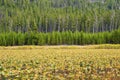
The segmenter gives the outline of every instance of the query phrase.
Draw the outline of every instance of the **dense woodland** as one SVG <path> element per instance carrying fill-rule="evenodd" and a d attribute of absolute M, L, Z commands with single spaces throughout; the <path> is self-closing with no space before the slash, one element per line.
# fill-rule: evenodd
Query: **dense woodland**
<path fill-rule="evenodd" d="M 33 44 L 40 45 L 47 44 L 45 45 L 51 44 L 55 45 L 56 44 L 90 44 L 111 43 L 120 43 L 120 29 L 119 31 L 120 25 L 120 0 L 0 0 L 0 45 L 29 45 Z M 113 37 L 116 36 L 118 37 Z"/>

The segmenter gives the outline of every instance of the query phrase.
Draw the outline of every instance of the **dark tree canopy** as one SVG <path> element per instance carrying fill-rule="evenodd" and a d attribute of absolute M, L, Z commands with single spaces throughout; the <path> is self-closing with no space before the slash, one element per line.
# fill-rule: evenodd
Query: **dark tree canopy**
<path fill-rule="evenodd" d="M 0 0 L 0 45 L 6 46 L 13 45 L 59 45 L 66 44 L 71 45 L 75 44 L 76 45 L 95 44 L 116 43 L 120 43 L 120 19 L 120 0 Z"/>
<path fill-rule="evenodd" d="M 0 0 L 0 32 L 9 32 L 13 31 L 18 32 L 26 32 L 31 31 L 44 32 L 61 31 L 67 31 L 69 30 L 74 31 L 79 30 L 77 31 L 92 32 L 96 32 L 111 31 L 119 28 L 120 26 L 120 0 Z"/>

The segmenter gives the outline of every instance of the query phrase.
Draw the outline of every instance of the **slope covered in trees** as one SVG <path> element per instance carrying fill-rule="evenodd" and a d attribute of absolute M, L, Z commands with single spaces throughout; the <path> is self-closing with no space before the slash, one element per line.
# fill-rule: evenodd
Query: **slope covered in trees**
<path fill-rule="evenodd" d="M 96 32 L 111 31 L 119 28 L 120 26 L 120 0 L 0 0 L 0 32 L 9 32 L 13 31 L 18 32 L 26 32 L 30 31 L 45 32 L 59 31 L 59 32 L 63 31 L 67 31 L 69 30 L 74 31 L 79 30 L 77 31 L 92 32 Z"/>
<path fill-rule="evenodd" d="M 74 44 L 78 45 L 93 44 L 115 43 L 120 43 L 120 15 L 120 0 L 0 0 L 0 45 L 4 46 L 15 45 L 49 45 Z"/>

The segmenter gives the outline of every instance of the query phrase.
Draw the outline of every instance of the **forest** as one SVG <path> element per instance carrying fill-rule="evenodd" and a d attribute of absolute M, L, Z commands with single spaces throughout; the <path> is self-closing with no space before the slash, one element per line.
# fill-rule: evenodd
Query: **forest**
<path fill-rule="evenodd" d="M 82 45 L 85 44 L 95 44 L 116 43 L 120 43 L 120 15 L 120 0 L 0 0 L 0 45 L 6 46 L 11 45 L 44 45 L 71 44 Z"/>

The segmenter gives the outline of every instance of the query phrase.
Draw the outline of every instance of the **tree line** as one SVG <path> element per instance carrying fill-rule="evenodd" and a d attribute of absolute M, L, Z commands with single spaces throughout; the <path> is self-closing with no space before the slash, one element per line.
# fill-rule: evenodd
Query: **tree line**
<path fill-rule="evenodd" d="M 115 43 L 120 43 L 120 0 L 0 0 L 0 45 L 3 46 L 25 45 L 81 45 L 94 44 Z"/>
<path fill-rule="evenodd" d="M 46 32 L 44 33 L 55 31 L 61 32 L 66 31 L 77 31 L 90 32 L 94 33 L 97 32 L 112 31 L 119 28 L 120 26 L 120 15 L 119 17 L 120 11 L 120 0 L 0 0 L 0 32 L 17 32 L 17 33 L 21 32 L 23 33 L 31 31 L 42 32 Z"/>
<path fill-rule="evenodd" d="M 70 31 L 60 32 L 56 32 L 42 33 L 44 32 L 39 33 L 33 32 L 19 33 L 13 32 L 5 33 L 1 33 L 0 36 L 0 46 L 12 46 L 19 45 L 17 46 L 24 45 L 81 45 L 96 44 L 105 44 L 107 43 L 120 44 L 120 29 L 116 30 L 115 30 L 111 32 L 105 32 L 93 33 L 95 34 L 91 33 L 86 33 L 82 31 L 80 32 L 78 31 L 74 32 Z"/>

